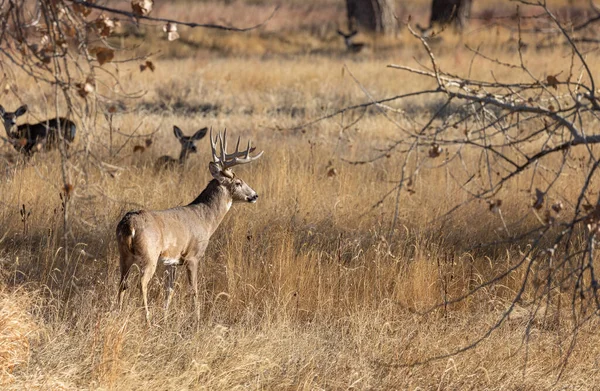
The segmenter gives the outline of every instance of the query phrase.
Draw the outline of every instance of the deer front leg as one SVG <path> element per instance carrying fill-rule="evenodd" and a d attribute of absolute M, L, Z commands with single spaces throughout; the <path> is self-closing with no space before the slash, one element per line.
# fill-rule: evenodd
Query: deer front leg
<path fill-rule="evenodd" d="M 188 260 L 187 265 L 187 271 L 188 279 L 192 293 L 193 297 L 193 305 L 196 312 L 197 320 L 200 321 L 200 310 L 198 300 L 197 274 L 198 264 L 198 259 L 194 259 L 192 260 Z"/>

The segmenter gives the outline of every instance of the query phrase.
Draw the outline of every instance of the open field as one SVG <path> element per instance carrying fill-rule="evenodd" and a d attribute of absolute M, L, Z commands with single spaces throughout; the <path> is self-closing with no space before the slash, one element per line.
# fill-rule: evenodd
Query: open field
<path fill-rule="evenodd" d="M 367 159 L 402 136 L 401 129 L 424 123 L 443 103 L 418 97 L 388 104 L 398 111 L 384 116 L 375 108 L 349 112 L 299 128 L 303 124 L 344 107 L 370 101 L 365 92 L 383 98 L 434 87 L 431 82 L 385 66 L 391 64 L 427 63 L 427 53 L 405 32 L 395 38 L 361 37 L 370 47 L 355 55 L 347 54 L 334 28 L 343 21 L 343 7 L 326 0 L 320 10 L 331 12 L 326 24 L 290 25 L 276 19 L 263 30 L 242 34 L 182 29 L 182 42 L 171 43 L 149 36 L 147 44 L 161 52 L 151 58 L 156 69 L 140 72 L 138 62 L 103 66 L 119 76 L 123 91 L 143 91 L 134 100 L 111 92 L 110 76 L 97 89 L 117 102 L 112 117 L 99 114 L 90 131 L 79 135 L 68 165 L 68 246 L 65 252 L 63 171 L 59 152 L 40 153 L 24 163 L 9 145 L 0 146 L 0 388 L 52 390 L 97 389 L 173 390 L 290 389 L 523 389 L 593 390 L 600 382 L 600 336 L 596 317 L 578 329 L 574 346 L 569 294 L 556 292 L 546 304 L 533 301 L 540 282 L 533 278 L 506 322 L 494 327 L 519 289 L 527 271 L 517 266 L 528 241 L 480 246 L 502 238 L 503 229 L 524 233 L 540 221 L 532 207 L 531 177 L 527 172 L 498 193 L 504 214 L 492 213 L 486 201 L 473 202 L 443 220 L 446 211 L 469 198 L 458 183 L 464 180 L 458 161 L 441 168 L 434 158 L 421 169 L 409 191 L 386 198 L 401 176 L 405 155 L 402 151 L 368 164 L 354 165 L 347 162 Z M 168 317 L 164 318 L 163 269 L 158 270 L 149 290 L 153 326 L 146 326 L 136 270 L 131 277 L 124 310 L 117 311 L 118 255 L 114 228 L 125 212 L 134 209 L 161 209 L 190 203 L 209 182 L 210 146 L 204 138 L 185 168 L 156 173 L 152 163 L 161 155 L 178 156 L 180 146 L 171 133 L 175 124 L 188 135 L 205 126 L 250 138 L 265 156 L 235 172 L 261 195 L 256 205 L 235 204 L 211 240 L 199 272 L 201 319 L 196 321 L 184 271 L 178 272 L 175 294 Z M 457 37 L 448 32 L 434 47 L 438 62 L 448 72 L 482 79 L 519 80 L 522 75 L 472 55 L 463 45 L 485 45 L 489 55 L 517 64 L 516 42 L 511 33 L 499 28 Z M 10 110 L 26 102 L 30 111 L 21 121 L 33 122 L 54 114 L 53 91 L 5 62 L 0 103 Z M 526 35 L 528 65 L 540 78 L 564 72 L 570 53 L 559 38 L 541 38 Z M 553 196 L 571 208 L 585 179 L 589 161 L 567 167 L 557 186 L 562 192 Z M 240 19 L 247 26 L 269 15 L 272 6 L 266 1 L 240 2 L 212 9 L 261 17 Z M 515 266 L 513 273 L 456 303 L 427 309 L 459 296 Z M 192 11 L 173 6 L 172 17 L 198 20 L 211 3 L 197 2 Z M 591 45 L 585 53 L 595 75 L 600 69 L 598 50 Z M 464 353 L 429 361 L 471 344 L 493 329 L 487 338 Z M 480 155 L 467 149 L 464 156 L 468 165 L 478 166 Z M 293 16 L 303 2 L 294 2 L 280 12 Z M 416 2 L 417 17 L 424 21 L 425 1 Z"/>

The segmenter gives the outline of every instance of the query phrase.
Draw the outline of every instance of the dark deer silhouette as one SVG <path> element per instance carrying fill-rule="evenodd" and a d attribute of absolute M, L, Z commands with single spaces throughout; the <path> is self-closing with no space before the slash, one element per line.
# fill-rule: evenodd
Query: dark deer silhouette
<path fill-rule="evenodd" d="M 365 44 L 363 43 L 356 43 L 352 42 L 354 37 L 358 32 L 355 30 L 351 32 L 348 34 L 346 34 L 340 30 L 336 30 L 338 34 L 343 37 L 344 41 L 346 47 L 348 52 L 355 53 L 356 53 L 360 52 L 363 48 Z"/>
<path fill-rule="evenodd" d="M 50 150 L 57 147 L 61 138 L 70 143 L 74 140 L 76 133 L 76 125 L 71 121 L 62 117 L 53 118 L 48 120 L 33 124 L 28 124 L 16 125 L 16 119 L 27 112 L 27 105 L 20 106 L 15 112 L 7 112 L 0 104 L 0 112 L 9 141 L 13 145 L 16 150 L 27 155 L 31 155 L 36 152 L 42 149 Z"/>

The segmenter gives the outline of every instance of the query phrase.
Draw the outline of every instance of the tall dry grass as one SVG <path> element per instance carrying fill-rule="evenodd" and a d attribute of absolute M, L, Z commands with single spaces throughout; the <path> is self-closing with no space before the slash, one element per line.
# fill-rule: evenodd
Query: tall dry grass
<path fill-rule="evenodd" d="M 0 254 L 2 274 L 0 297 L 0 340 L 15 341 L 0 346 L 1 369 L 6 376 L 4 389 L 391 389 L 593 389 L 599 380 L 597 320 L 579 330 L 577 346 L 569 353 L 573 323 L 555 302 L 541 309 L 532 305 L 533 285 L 512 315 L 483 342 L 464 354 L 415 366 L 409 364 L 454 351 L 484 335 L 502 315 L 525 277 L 522 269 L 454 305 L 420 314 L 437 303 L 455 298 L 515 265 L 527 243 L 478 248 L 479 244 L 497 240 L 504 225 L 484 202 L 471 204 L 443 222 L 438 217 L 467 197 L 447 170 L 461 177 L 455 164 L 439 170 L 433 160 L 415 180 L 413 195 L 401 194 L 396 227 L 390 227 L 396 206 L 394 196 L 378 203 L 400 177 L 402 153 L 365 165 L 349 165 L 341 159 L 361 160 L 400 136 L 398 128 L 372 109 L 354 126 L 358 114 L 348 113 L 297 131 L 288 128 L 350 104 L 367 101 L 349 71 L 377 98 L 427 88 L 425 81 L 385 68 L 385 64 L 425 58 L 416 45 L 407 45 L 402 53 L 378 52 L 353 57 L 344 55 L 260 56 L 155 59 L 156 71 L 140 73 L 137 66 L 120 65 L 119 72 L 126 88 L 148 90 L 141 100 L 121 101 L 126 110 L 113 116 L 113 128 L 134 138 L 113 133 L 113 156 L 109 155 L 109 126 L 101 117 L 93 133 L 78 139 L 79 150 L 85 141 L 99 159 L 119 168 L 110 175 L 77 155 L 72 157 L 69 248 L 65 257 L 63 244 L 60 158 L 56 153 L 38 154 L 30 162 L 11 163 L 15 153 L 7 146 L 2 147 L 4 180 L 0 183 Z M 153 326 L 146 327 L 137 286 L 140 274 L 134 270 L 122 313 L 116 310 L 118 262 L 114 232 L 116 223 L 127 210 L 139 208 L 161 209 L 189 203 L 208 183 L 209 146 L 206 139 L 184 170 L 156 173 L 151 163 L 162 154 L 178 154 L 178 144 L 170 132 L 174 123 L 188 133 L 200 127 L 227 128 L 232 135 L 252 138 L 265 156 L 237 172 L 261 195 L 257 205 L 235 205 L 212 239 L 200 271 L 201 320 L 196 323 L 184 273 L 179 273 L 169 316 L 163 316 L 163 271 L 157 273 L 149 289 Z M 505 224 L 513 231 L 526 230 L 533 222 L 529 177 L 524 177 L 497 196 L 503 198 Z M 473 77 L 511 79 L 516 76 L 484 61 L 471 65 L 471 55 L 450 38 L 436 48 L 446 70 L 459 73 L 471 66 Z M 29 121 L 53 113 L 45 104 L 48 94 L 17 70 L 11 69 L 13 91 L 2 99 L 12 109 L 20 99 L 30 105 Z M 559 73 L 565 51 L 560 47 L 529 57 L 529 65 L 542 75 Z M 412 127 L 440 104 L 416 99 L 396 105 L 409 115 L 397 119 L 401 126 Z M 582 169 L 574 166 L 564 173 L 561 198 L 572 199 L 584 178 Z M 517 60 L 503 36 L 484 36 L 492 51 L 508 61 Z M 132 151 L 149 137 L 154 143 L 142 153 Z M 466 153 L 468 163 L 477 166 L 477 155 Z M 250 35 L 235 40 L 254 42 L 263 38 Z M 22 208 L 31 213 L 24 219 L 19 212 Z"/>

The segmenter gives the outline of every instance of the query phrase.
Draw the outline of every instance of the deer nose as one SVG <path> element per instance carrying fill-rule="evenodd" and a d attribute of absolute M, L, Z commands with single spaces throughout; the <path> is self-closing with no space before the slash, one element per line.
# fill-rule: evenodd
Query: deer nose
<path fill-rule="evenodd" d="M 254 195 L 247 197 L 247 201 L 251 203 L 255 203 L 257 200 L 259 196 L 257 195 L 259 194 L 254 194 Z"/>

